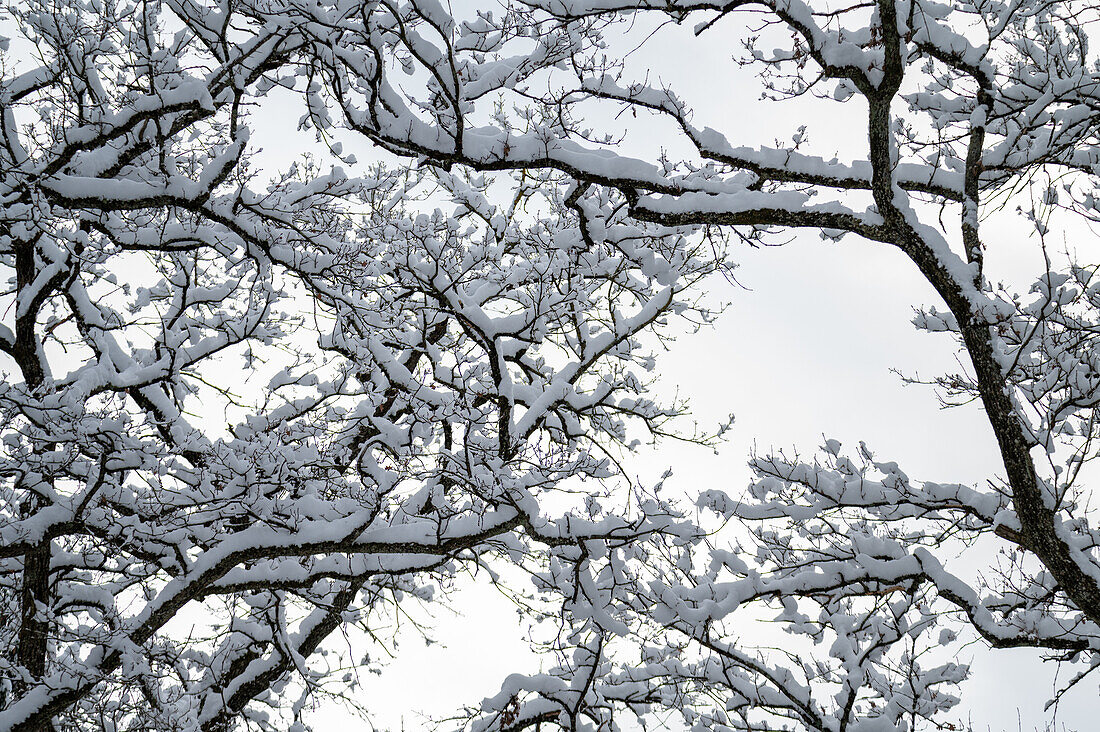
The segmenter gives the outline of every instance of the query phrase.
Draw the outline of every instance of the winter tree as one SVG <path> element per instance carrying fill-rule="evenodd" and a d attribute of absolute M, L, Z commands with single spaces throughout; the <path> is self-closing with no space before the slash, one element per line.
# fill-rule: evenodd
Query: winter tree
<path fill-rule="evenodd" d="M 937 649 L 965 631 L 995 649 L 1033 646 L 1069 667 L 1067 686 L 1088 682 L 1100 659 L 1100 566 L 1088 464 L 1098 453 L 1100 295 L 1094 262 L 1061 256 L 1046 239 L 1056 224 L 1083 238 L 1098 215 L 1100 68 L 1088 42 L 1096 5 L 1084 2 L 875 0 L 842 4 L 813 0 L 523 0 L 498 11 L 456 14 L 431 1 L 324 3 L 301 10 L 300 32 L 317 40 L 317 82 L 308 93 L 317 123 L 449 170 L 550 172 L 573 181 L 564 202 L 578 214 L 586 247 L 614 238 L 620 220 L 659 227 L 670 236 L 696 230 L 752 245 L 780 243 L 795 230 L 810 230 L 842 247 L 854 237 L 900 250 L 939 300 L 920 304 L 915 326 L 956 341 L 962 370 L 936 379 L 942 399 L 980 402 L 999 453 L 1001 468 L 980 485 L 912 480 L 894 460 L 827 440 L 814 460 L 758 454 L 749 491 L 725 486 L 704 492 L 698 505 L 721 520 L 749 524 L 752 539 L 720 531 L 689 546 L 662 537 L 589 556 L 582 565 L 545 565 L 539 581 L 562 594 L 571 630 L 554 641 L 563 663 L 541 675 L 513 678 L 476 712 L 472 730 L 613 729 L 625 718 L 675 711 L 693 729 L 907 730 L 952 727 L 953 688 L 968 672 Z M 799 97 L 814 112 L 791 142 L 762 145 L 729 132 L 729 120 L 701 120 L 661 69 L 707 42 L 724 43 L 737 62 L 765 82 L 765 96 L 738 99 L 744 113 Z M 1026 225 L 1010 232 L 1046 254 L 1029 290 L 999 284 L 1004 232 L 990 233 L 989 215 L 1016 208 Z M 842 159 L 812 151 L 815 124 L 832 115 L 857 122 L 858 151 Z M 764 613 L 795 636 L 788 651 L 754 649 L 743 623 Z M 967 545 L 969 562 L 998 557 L 976 575 L 954 558 Z M 646 56 L 646 35 L 662 37 L 673 52 Z M 737 88 L 710 68 L 712 87 L 737 96 Z"/>
<path fill-rule="evenodd" d="M 7 9 L 0 118 L 3 189 L 0 207 L 0 370 L 0 728 L 7 730 L 162 730 L 301 729 L 317 697 L 350 698 L 362 656 L 404 603 L 439 599 L 458 575 L 498 564 L 548 563 L 581 572 L 588 555 L 656 535 L 691 537 L 671 508 L 635 485 L 602 508 L 599 496 L 624 490 L 616 460 L 633 434 L 661 434 L 680 406 L 660 406 L 645 396 L 649 355 L 640 333 L 661 333 L 678 320 L 706 320 L 688 288 L 723 266 L 709 243 L 613 212 L 596 239 L 577 226 L 580 207 L 613 207 L 616 193 L 579 192 L 569 177 L 551 169 L 494 176 L 381 162 L 359 165 L 328 138 L 327 158 L 345 169 L 302 157 L 286 171 L 259 170 L 249 131 L 272 113 L 264 95 L 288 93 L 304 123 L 325 132 L 326 110 L 312 104 L 335 45 L 308 19 L 321 5 L 31 1 Z"/>
<path fill-rule="evenodd" d="M 3 64 L 3 354 L 0 555 L 4 729 L 281 729 L 298 723 L 313 697 L 344 693 L 339 674 L 359 661 L 324 641 L 338 629 L 367 637 L 398 604 L 437 596 L 459 572 L 505 564 L 527 570 L 559 622 L 544 673 L 511 677 L 465 721 L 472 730 L 613 729 L 651 719 L 698 729 L 908 730 L 948 726 L 965 669 L 937 650 L 963 631 L 994 647 L 1042 648 L 1086 682 L 1099 659 L 1100 575 L 1087 481 L 1095 449 L 1100 291 L 1089 263 L 1051 256 L 1022 295 L 998 283 L 998 238 L 988 234 L 988 214 L 1020 205 L 1038 247 L 1058 221 L 1096 219 L 1098 69 L 1086 35 L 1096 12 L 1087 2 L 645 2 L 530 0 L 490 12 L 420 0 L 77 2 L 16 3 Z M 940 299 L 920 306 L 916 326 L 956 340 L 963 369 L 936 380 L 944 398 L 980 401 L 1003 466 L 982 485 L 911 480 L 897 462 L 827 440 L 816 460 L 757 455 L 750 490 L 720 485 L 699 496 L 699 526 L 637 485 L 627 496 L 618 460 L 635 436 L 662 435 L 679 406 L 658 406 L 646 392 L 649 337 L 710 316 L 694 299 L 726 264 L 726 246 L 780 243 L 798 229 L 843 245 L 855 237 L 901 250 Z M 629 53 L 650 32 L 676 42 L 682 57 L 717 36 L 767 88 L 762 107 L 795 97 L 859 122 L 858 153 L 841 158 L 813 151 L 815 114 L 789 144 L 762 145 L 695 118 L 685 96 L 659 82 L 662 59 Z M 282 172 L 259 169 L 249 136 L 278 94 L 294 100 L 304 146 L 320 139 L 339 168 L 304 161 Z M 793 634 L 786 652 L 756 649 L 744 624 L 764 615 Z M 1005 549 L 985 573 L 960 572 L 947 546 Z M 339 144 L 354 140 L 390 164 L 358 163 Z M 751 533 L 714 529 L 718 522 L 749 525 Z"/>

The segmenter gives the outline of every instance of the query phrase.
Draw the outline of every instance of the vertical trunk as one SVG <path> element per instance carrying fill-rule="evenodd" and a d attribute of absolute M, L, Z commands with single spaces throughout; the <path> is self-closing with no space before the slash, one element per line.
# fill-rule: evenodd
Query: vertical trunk
<path fill-rule="evenodd" d="M 48 610 L 51 604 L 50 568 L 52 545 L 50 539 L 44 539 L 24 555 L 23 573 L 19 596 L 20 622 L 16 652 L 17 661 L 29 678 L 17 680 L 14 689 L 17 698 L 26 693 L 29 685 L 45 676 L 47 666 L 49 626 Z M 26 386 L 32 391 L 40 390 L 45 381 L 45 370 L 40 360 L 35 330 L 38 311 L 45 299 L 49 288 L 44 288 L 28 297 L 26 293 L 34 284 L 37 272 L 33 243 L 25 241 L 15 245 L 17 297 L 29 299 L 29 304 L 16 319 L 12 354 L 22 373 Z M 22 506 L 22 519 L 30 518 L 43 508 L 33 486 L 23 486 L 27 494 Z M 33 732 L 49 732 L 53 726 L 48 721 L 33 727 Z"/>
<path fill-rule="evenodd" d="M 49 573 L 51 549 L 50 542 L 46 541 L 38 545 L 25 555 L 23 576 L 20 597 L 21 622 L 18 640 L 17 658 L 19 663 L 33 679 L 38 679 L 45 675 L 47 653 L 48 623 L 44 615 L 49 598 Z"/>
<path fill-rule="evenodd" d="M 37 544 L 24 555 L 23 573 L 19 596 L 20 623 L 16 651 L 16 660 L 26 676 L 19 681 L 13 686 L 16 698 L 23 696 L 35 682 L 46 677 L 50 630 L 49 609 L 52 603 L 50 568 L 53 543 L 47 539 Z M 33 516 L 41 507 L 38 498 L 32 494 L 24 504 L 22 514 L 26 517 Z M 31 728 L 31 732 L 52 732 L 54 726 L 47 720 Z"/>
<path fill-rule="evenodd" d="M 53 543 L 48 539 L 40 542 L 24 555 L 23 573 L 19 596 L 19 631 L 17 640 L 16 659 L 26 675 L 23 679 L 17 679 L 13 689 L 17 698 L 23 696 L 35 682 L 46 676 L 50 625 L 48 613 L 52 600 L 51 593 L 50 568 Z M 32 516 L 41 508 L 37 497 L 32 494 L 23 505 L 22 513 L 25 518 Z M 51 732 L 53 727 L 48 721 L 33 728 L 32 732 Z"/>

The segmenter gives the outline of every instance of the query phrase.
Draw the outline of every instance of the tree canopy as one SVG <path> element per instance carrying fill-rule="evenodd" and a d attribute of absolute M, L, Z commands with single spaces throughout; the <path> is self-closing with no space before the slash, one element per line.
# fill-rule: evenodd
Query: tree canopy
<path fill-rule="evenodd" d="M 140 2 L 30 0 L 11 7 L 0 97 L 0 267 L 7 275 L 0 301 L 0 516 L 0 727 L 7 729 L 290 729 L 318 694 L 350 695 L 339 673 L 361 661 L 325 643 L 338 630 L 367 640 L 403 603 L 441 601 L 454 578 L 478 569 L 527 572 L 535 584 L 510 590 L 559 622 L 542 673 L 514 676 L 461 721 L 469 730 L 614 730 L 655 718 L 696 730 L 951 730 L 958 687 L 969 670 L 942 652 L 968 633 L 992 648 L 1037 647 L 1072 669 L 1068 689 L 1100 664 L 1100 557 L 1089 484 L 1100 402 L 1100 288 L 1095 265 L 1047 249 L 1052 225 L 1083 233 L 1098 216 L 1100 68 L 1087 33 L 1098 12 L 1087 2 L 878 0 L 847 5 L 815 0 L 687 1 L 524 0 L 491 12 L 421 0 L 168 0 Z M 704 294 L 744 248 L 779 244 L 802 229 L 843 246 L 854 237 L 900 251 L 939 300 L 916 304 L 916 327 L 954 339 L 961 369 L 933 380 L 944 401 L 980 403 L 1002 465 L 983 485 L 912 480 L 896 462 L 827 439 L 812 459 L 755 454 L 749 489 L 718 484 L 684 500 L 629 477 L 635 441 L 676 437 L 709 444 L 721 434 L 683 434 L 684 403 L 658 403 L 649 384 L 661 343 L 712 318 Z M 727 51 L 765 86 L 763 97 L 742 104 L 817 110 L 788 144 L 740 140 L 727 119 L 704 125 L 661 71 L 715 36 L 737 40 Z M 1030 291 L 1019 293 L 996 279 L 1003 234 L 989 234 L 989 214 L 1018 207 L 1018 236 L 1045 254 Z M 289 150 L 324 149 L 279 171 L 262 167 L 253 137 L 287 104 L 300 123 Z M 829 111 L 858 122 L 849 159 L 820 154 L 810 141 Z M 756 648 L 744 629 L 764 613 L 794 636 L 789 649 Z M 661 36 L 683 52 L 676 60 L 646 53 L 646 38 Z M 956 567 L 959 547 L 985 571 Z"/>

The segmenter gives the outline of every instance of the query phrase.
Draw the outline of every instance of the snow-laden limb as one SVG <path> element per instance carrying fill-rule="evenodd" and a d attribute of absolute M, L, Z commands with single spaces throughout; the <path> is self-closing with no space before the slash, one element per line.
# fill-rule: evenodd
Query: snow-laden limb
<path fill-rule="evenodd" d="M 975 585 L 953 572 L 935 552 L 946 542 L 965 547 L 986 534 L 1017 536 L 1008 496 L 956 485 L 914 484 L 894 463 L 876 462 L 864 445 L 853 458 L 844 454 L 838 441 L 828 440 L 819 463 L 807 463 L 774 456 L 753 461 L 758 478 L 744 499 L 711 490 L 699 502 L 724 520 L 754 526 L 750 540 L 727 546 L 728 529 L 705 538 L 698 530 L 625 548 L 620 556 L 588 557 L 574 569 L 542 575 L 562 598 L 563 630 L 550 643 L 562 664 L 536 677 L 510 677 L 499 694 L 485 700 L 467 729 L 492 731 L 543 728 L 614 730 L 626 718 L 652 724 L 678 716 L 686 728 L 702 730 L 759 730 L 781 728 L 835 732 L 842 730 L 909 730 L 950 726 L 959 686 L 969 673 L 949 649 L 960 633 L 980 636 L 993 648 L 1036 647 L 1089 673 L 1100 648 L 1100 628 L 1063 600 L 1050 577 L 1017 551 L 1001 567 L 995 583 Z M 752 626 L 764 618 L 789 637 L 763 640 Z M 599 638 L 599 661 L 590 647 Z M 572 690 L 584 688 L 584 703 Z"/>
<path fill-rule="evenodd" d="M 933 585 L 938 596 L 959 607 L 975 630 L 995 647 L 1029 646 L 1074 652 L 1094 650 L 1100 629 L 1080 611 L 1068 606 L 1052 587 L 1049 574 L 1029 568 L 1018 550 L 1010 552 L 1011 561 L 1002 567 L 995 583 L 973 586 L 946 570 L 947 559 L 935 557 L 935 549 L 947 540 L 972 544 L 979 536 L 991 533 L 1013 542 L 1021 541 L 1019 520 L 1013 513 L 1009 496 L 1002 491 L 979 492 L 965 486 L 924 483 L 915 486 L 896 464 L 877 462 L 862 444 L 858 464 L 840 452 L 840 444 L 830 439 L 825 446 L 825 463 L 809 464 L 774 456 L 752 463 L 760 479 L 750 491 L 752 498 L 739 505 L 720 493 L 703 496 L 705 504 L 729 518 L 734 516 L 750 521 L 786 524 L 798 533 L 777 533 L 775 537 L 787 537 L 786 551 L 798 546 L 793 538 L 800 535 L 805 551 L 821 552 L 836 541 L 831 529 L 859 520 L 908 554 L 906 560 L 918 566 L 922 580 Z M 783 560 L 774 566 L 803 567 L 803 561 Z M 875 568 L 881 582 L 890 583 L 896 578 Z"/>
<path fill-rule="evenodd" d="M 549 726 L 562 729 L 617 730 L 625 719 L 669 723 L 674 716 L 689 729 L 752 730 L 787 728 L 835 732 L 846 729 L 907 729 L 916 721 L 936 721 L 959 700 L 947 688 L 965 679 L 967 668 L 937 656 L 934 649 L 946 632 L 931 577 L 951 579 L 939 568 L 930 571 L 921 557 L 907 554 L 904 544 L 858 528 L 830 535 L 830 546 L 799 549 L 774 531 L 761 531 L 755 559 L 744 551 L 711 550 L 709 566 L 697 564 L 707 547 L 698 533 L 632 546 L 603 558 L 587 557 L 572 570 L 545 575 L 562 597 L 564 628 L 550 643 L 562 664 L 538 676 L 509 678 L 499 694 L 484 701 L 468 730 L 515 730 Z M 755 639 L 750 625 L 762 612 L 776 613 L 774 620 L 793 637 L 780 648 Z"/>
<path fill-rule="evenodd" d="M 485 176 L 456 166 L 449 172 L 371 165 L 348 173 L 302 158 L 282 174 L 254 172 L 250 130 L 263 122 L 263 95 L 277 86 L 309 98 L 319 29 L 340 22 L 343 9 L 262 3 L 229 6 L 173 0 L 162 5 L 32 3 L 12 10 L 30 50 L 3 81 L 0 201 L 0 266 L 8 283 L 0 296 L 0 648 L 0 728 L 20 730 L 127 728 L 231 730 L 245 723 L 267 731 L 299 724 L 311 698 L 348 691 L 335 672 L 357 663 L 325 641 L 340 628 L 364 642 L 386 642 L 386 620 L 405 602 L 433 601 L 462 571 L 630 544 L 678 529 L 663 503 L 626 497 L 598 516 L 570 507 L 578 482 L 599 480 L 610 495 L 620 475 L 615 457 L 636 438 L 661 435 L 682 407 L 657 405 L 645 392 L 652 359 L 640 340 L 682 316 L 701 323 L 711 318 L 687 290 L 721 267 L 709 243 L 627 218 L 621 195 L 579 189 L 558 173 Z M 316 120 L 323 111 L 306 99 L 301 110 Z M 511 206 L 489 202 L 505 190 Z"/>

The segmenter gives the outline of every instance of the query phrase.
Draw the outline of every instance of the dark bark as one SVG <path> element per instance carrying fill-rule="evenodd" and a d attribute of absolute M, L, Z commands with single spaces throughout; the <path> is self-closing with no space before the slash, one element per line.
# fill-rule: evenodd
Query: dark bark
<path fill-rule="evenodd" d="M 49 646 L 51 591 L 50 567 L 53 544 L 48 536 L 29 546 L 24 556 L 19 599 L 19 631 L 17 641 L 16 658 L 27 677 L 16 681 L 14 690 L 17 698 L 25 694 L 28 687 L 46 675 Z M 64 276 L 58 275 L 39 290 L 30 295 L 28 304 L 16 318 L 13 344 L 11 354 L 20 369 L 27 387 L 32 391 L 41 390 L 45 380 L 45 372 L 39 357 L 36 330 L 37 315 L 42 305 L 53 291 L 64 282 Z M 27 290 L 34 285 L 37 274 L 33 241 L 19 241 L 14 244 L 17 291 L 21 297 L 27 298 Z M 23 485 L 26 492 L 21 511 L 25 519 L 31 517 L 44 507 L 34 485 Z M 28 728 L 29 732 L 45 732 L 53 728 L 50 719 L 43 719 L 36 725 Z"/>

